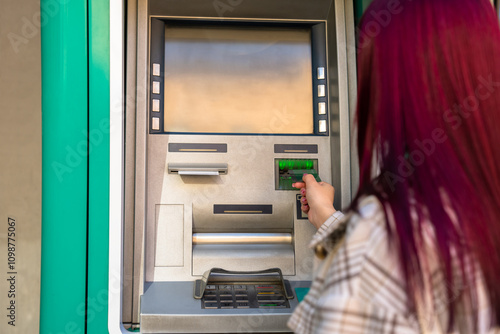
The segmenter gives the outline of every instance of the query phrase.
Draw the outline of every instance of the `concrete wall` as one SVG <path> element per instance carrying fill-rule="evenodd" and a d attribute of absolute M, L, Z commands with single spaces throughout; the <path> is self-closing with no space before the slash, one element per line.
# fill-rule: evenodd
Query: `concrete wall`
<path fill-rule="evenodd" d="M 40 0 L 1 0 L 0 5 L 0 333 L 38 333 L 39 324 L 41 215 L 41 82 L 40 27 L 49 17 L 40 13 Z"/>

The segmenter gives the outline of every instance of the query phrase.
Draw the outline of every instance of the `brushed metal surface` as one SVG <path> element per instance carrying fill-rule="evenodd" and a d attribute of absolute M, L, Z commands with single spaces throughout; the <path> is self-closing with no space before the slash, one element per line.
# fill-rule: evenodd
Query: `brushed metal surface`
<path fill-rule="evenodd" d="M 325 109 L 330 112 L 330 137 L 304 136 L 267 136 L 258 134 L 254 136 L 148 134 L 147 102 L 149 77 L 147 0 L 139 1 L 137 9 L 137 35 L 131 40 L 136 43 L 137 75 L 135 79 L 135 115 L 126 115 L 136 119 L 135 158 L 134 238 L 133 293 L 133 322 L 138 322 L 139 297 L 151 282 L 193 281 L 204 266 L 225 267 L 221 263 L 244 270 L 257 269 L 264 264 L 273 267 L 281 261 L 290 280 L 310 280 L 313 266 L 312 252 L 306 247 L 316 229 L 306 221 L 294 218 L 296 191 L 275 191 L 274 186 L 274 158 L 318 159 L 320 179 L 335 185 L 337 193 L 335 204 L 340 209 L 351 201 L 353 177 L 350 129 L 353 115 L 355 95 L 355 56 L 346 49 L 354 40 L 354 25 L 351 0 L 320 0 L 306 3 L 302 1 L 266 1 L 264 6 L 257 6 L 257 1 L 251 4 L 234 7 L 234 11 L 225 17 L 233 19 L 244 18 L 255 21 L 261 18 L 276 20 L 327 19 L 328 61 L 326 93 L 329 97 L 329 104 Z M 183 205 L 183 249 L 173 256 L 182 254 L 184 266 L 176 267 L 159 267 L 155 265 L 158 232 L 155 220 L 155 206 L 164 204 Z M 259 245 L 242 243 L 225 245 L 193 243 L 193 233 L 291 233 L 292 241 L 288 248 L 272 243 Z M 151 14 L 171 16 L 204 17 L 213 5 L 212 1 L 195 1 L 188 3 L 177 0 L 152 2 Z M 237 222 L 226 217 L 216 217 L 211 211 L 213 204 L 273 204 L 273 218 L 239 216 Z M 168 319 L 161 315 L 143 314 L 141 328 L 142 332 L 163 332 L 177 324 L 187 332 L 200 329 L 184 315 Z M 186 163 L 228 164 L 228 175 L 199 176 L 168 174 L 168 163 Z M 227 153 L 193 152 L 168 152 L 169 143 L 198 143 L 227 144 Z M 290 123 L 286 120 L 295 115 L 277 107 L 270 119 L 259 124 L 262 133 L 282 133 Z M 318 154 L 306 154 L 298 152 L 274 153 L 274 144 L 294 145 L 299 144 L 318 145 Z M 213 326 L 221 326 L 220 320 L 215 320 Z M 240 248 L 235 254 L 236 246 Z"/>
<path fill-rule="evenodd" d="M 293 203 L 286 201 L 280 203 L 271 198 L 263 199 L 273 204 L 273 212 L 270 214 L 237 214 L 214 214 L 213 209 L 214 204 L 219 204 L 222 202 L 229 204 L 238 204 L 243 203 L 247 204 L 254 203 L 259 203 L 254 200 L 249 201 L 245 196 L 244 191 L 240 192 L 240 202 L 231 202 L 231 197 L 235 198 L 239 190 L 233 189 L 233 193 L 228 193 L 226 198 L 222 199 L 217 198 L 218 202 L 213 202 L 209 199 L 207 204 L 197 204 L 193 205 L 193 230 L 197 232 L 213 232 L 220 231 L 231 232 L 246 231 L 263 232 L 270 229 L 274 230 L 289 231 L 293 230 Z M 273 175 L 267 178 L 274 182 L 274 168 L 267 168 L 267 173 Z M 257 197 L 258 193 L 253 195 Z"/>
<path fill-rule="evenodd" d="M 300 20 L 298 19 L 325 20 L 331 5 L 331 0 L 268 0 L 255 0 L 249 1 L 233 0 L 225 2 L 221 1 L 205 0 L 191 0 L 187 1 L 171 0 L 151 0 L 151 15 L 157 15 L 203 17 L 209 17 L 221 19 L 240 18 L 277 19 Z"/>
<path fill-rule="evenodd" d="M 155 266 L 161 267 L 180 266 L 184 266 L 184 258 L 183 254 L 184 246 L 183 242 L 184 230 L 184 209 L 183 205 L 175 204 L 156 205 L 156 230 L 157 228 L 156 243 Z"/>
<path fill-rule="evenodd" d="M 266 332 L 281 333 L 289 333 L 286 323 L 294 309 L 298 304 L 297 298 L 289 300 L 290 308 L 276 309 L 202 309 L 200 300 L 193 298 L 193 282 L 156 282 L 148 283 L 143 298 L 144 307 L 141 312 L 142 321 L 141 328 L 141 333 L 262 333 Z M 310 282 L 298 281 L 289 281 L 293 292 L 295 288 L 306 288 L 310 286 Z M 187 294 L 190 298 L 184 298 Z"/>
<path fill-rule="evenodd" d="M 148 145 L 148 213 L 146 233 L 146 281 L 193 280 L 191 264 L 193 260 L 192 232 L 271 232 L 290 233 L 296 228 L 294 246 L 296 248 L 295 261 L 305 269 L 311 254 L 306 245 L 314 233 L 314 228 L 307 222 L 298 222 L 294 217 L 296 191 L 275 191 L 274 186 L 274 160 L 277 155 L 274 151 L 274 144 L 318 144 L 318 154 L 286 153 L 278 155 L 284 158 L 317 158 L 321 156 L 329 156 L 328 137 L 310 136 L 299 137 L 287 136 L 260 136 L 182 135 L 149 135 Z M 154 267 L 154 261 L 156 233 L 154 223 L 154 207 L 158 204 L 184 204 L 184 267 Z M 228 163 L 228 175 L 214 176 L 181 176 L 167 173 L 168 164 L 184 162 L 187 153 L 166 152 L 170 142 L 199 142 L 201 136 L 208 143 L 228 143 L 228 152 L 222 155 L 215 153 L 193 153 L 190 157 L 191 163 Z M 235 214 L 213 215 L 213 204 L 273 204 L 273 214 Z M 319 174 L 324 181 L 331 181 L 329 174 L 331 167 L 329 159 L 319 159 Z M 311 271 L 306 269 L 300 271 L 303 278 L 310 277 Z M 222 268 L 227 261 L 225 256 L 220 258 L 217 266 Z M 290 262 L 286 254 L 287 267 Z"/>
<path fill-rule="evenodd" d="M 346 207 L 351 201 L 352 196 L 351 181 L 351 152 L 352 148 L 351 143 L 351 116 L 353 107 L 351 101 L 349 85 L 350 73 L 349 68 L 350 62 L 348 49 L 352 44 L 348 37 L 346 11 L 347 5 L 345 0 L 335 0 L 335 20 L 337 23 L 341 22 L 344 24 L 337 24 L 336 35 L 337 47 L 338 73 L 338 85 L 339 121 L 339 133 L 340 155 L 342 158 L 340 161 L 341 200 L 338 208 Z M 348 22 L 354 27 L 353 21 Z"/>
<path fill-rule="evenodd" d="M 123 242 L 123 269 L 122 310 L 121 314 L 123 323 L 132 323 L 132 318 L 134 293 L 133 289 L 134 285 L 134 260 L 135 254 L 134 249 L 135 209 L 135 169 L 136 161 L 135 157 L 136 139 L 136 124 L 135 113 L 136 107 L 135 103 L 136 99 L 137 45 L 137 1 L 129 1 L 127 5 L 127 23 L 126 31 L 127 37 L 126 62 L 127 81 L 125 83 L 125 118 L 124 155 L 125 165 L 123 169 L 124 177 L 124 183 Z"/>
<path fill-rule="evenodd" d="M 226 174 L 228 173 L 228 165 L 225 163 L 216 164 L 210 163 L 199 163 L 195 164 L 191 163 L 169 163 L 167 168 L 169 174 L 187 175 L 196 176 L 216 176 Z"/>
<path fill-rule="evenodd" d="M 295 254 L 293 244 L 205 244 L 199 245 L 193 245 L 192 266 L 192 274 L 195 276 L 201 276 L 208 270 L 215 268 L 220 268 L 231 271 L 256 271 L 279 267 L 285 276 L 295 275 Z"/>
<path fill-rule="evenodd" d="M 148 102 L 149 91 L 148 86 L 148 70 L 149 66 L 148 57 L 148 44 L 147 40 L 148 24 L 148 4 L 147 0 L 138 0 L 137 4 L 137 35 L 136 39 L 137 51 L 136 59 L 137 63 L 135 90 L 130 94 L 135 94 L 136 141 L 135 150 L 136 165 L 135 166 L 135 192 L 134 245 L 133 299 L 132 322 L 137 325 L 140 321 L 140 296 L 143 294 L 145 273 L 144 267 L 145 259 L 145 246 L 144 241 L 145 237 L 146 197 L 146 162 L 147 154 L 146 150 L 147 130 L 149 127 L 147 114 L 146 110 Z"/>
<path fill-rule="evenodd" d="M 193 233 L 193 245 L 212 244 L 292 244 L 292 233 Z"/>
<path fill-rule="evenodd" d="M 347 71 L 348 85 L 349 108 L 350 120 L 349 118 L 350 130 L 350 138 L 352 139 L 357 138 L 357 128 L 355 125 L 355 120 L 357 100 L 357 77 L 356 48 L 355 20 L 354 7 L 351 0 L 346 1 L 344 0 L 345 12 L 346 42 Z M 359 187 L 359 162 L 356 142 L 354 140 L 349 144 L 351 153 L 350 170 L 350 178 L 351 182 L 350 186 L 351 192 L 351 198 L 349 198 L 348 203 L 350 203 L 356 192 Z"/>

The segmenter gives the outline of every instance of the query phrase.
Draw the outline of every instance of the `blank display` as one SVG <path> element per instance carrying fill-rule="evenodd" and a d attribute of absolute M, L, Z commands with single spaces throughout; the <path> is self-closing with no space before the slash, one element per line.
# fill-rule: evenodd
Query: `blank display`
<path fill-rule="evenodd" d="M 313 134 L 313 107 L 311 51 L 311 30 L 306 28 L 231 26 L 190 26 L 167 24 L 165 31 L 164 132 L 206 133 L 228 133 Z"/>

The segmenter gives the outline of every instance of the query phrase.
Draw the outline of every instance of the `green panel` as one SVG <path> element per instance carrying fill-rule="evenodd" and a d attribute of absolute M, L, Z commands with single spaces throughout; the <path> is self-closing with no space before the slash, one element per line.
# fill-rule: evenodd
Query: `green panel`
<path fill-rule="evenodd" d="M 89 157 L 89 247 L 88 270 L 88 315 L 87 332 L 92 334 L 107 333 L 108 297 L 109 203 L 109 114 L 110 110 L 109 91 L 109 0 L 89 0 L 89 138 L 89 145 L 91 149 Z"/>
<path fill-rule="evenodd" d="M 302 301 L 308 293 L 310 289 L 311 288 L 295 288 L 295 294 L 296 292 L 298 302 L 302 302 Z"/>
<path fill-rule="evenodd" d="M 318 174 L 318 159 L 275 159 L 275 177 L 277 177 L 275 184 L 275 190 L 291 190 L 296 191 L 297 189 L 293 187 L 293 183 L 302 181 L 303 176 L 305 173 L 310 174 L 314 176 L 317 182 L 320 182 L 321 180 Z"/>
<path fill-rule="evenodd" d="M 42 49 L 42 227 L 42 245 L 40 333 L 84 333 L 85 323 L 86 256 L 87 228 L 87 41 L 87 11 L 86 2 L 41 0 L 41 12 L 50 14 L 42 25 L 41 33 Z"/>

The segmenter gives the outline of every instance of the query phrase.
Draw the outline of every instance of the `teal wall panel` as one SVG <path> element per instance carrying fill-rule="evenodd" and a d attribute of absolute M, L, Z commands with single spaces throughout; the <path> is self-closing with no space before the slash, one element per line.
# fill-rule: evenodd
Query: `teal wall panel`
<path fill-rule="evenodd" d="M 84 333 L 86 307 L 85 303 L 86 283 L 87 229 L 87 62 L 87 3 L 80 1 L 61 1 L 41 0 L 41 7 L 54 7 L 51 17 L 44 23 L 41 30 L 42 52 L 42 248 L 41 273 L 40 333 Z"/>
<path fill-rule="evenodd" d="M 87 333 L 97 334 L 108 333 L 107 327 L 108 303 L 108 282 L 109 222 L 109 121 L 110 117 L 109 84 L 109 0 L 89 0 L 89 147 L 91 148 L 89 156 L 89 228 L 88 261 L 88 306 Z"/>

